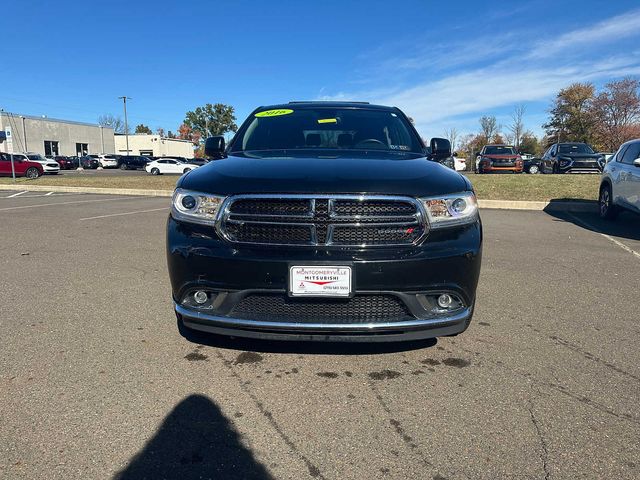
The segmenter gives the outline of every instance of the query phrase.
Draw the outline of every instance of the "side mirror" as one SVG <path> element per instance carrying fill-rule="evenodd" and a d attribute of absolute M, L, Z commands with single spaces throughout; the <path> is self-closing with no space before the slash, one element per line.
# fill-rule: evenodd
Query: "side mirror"
<path fill-rule="evenodd" d="M 440 138 L 432 138 L 430 142 L 431 154 L 432 158 L 436 160 L 447 158 L 451 156 L 451 145 L 448 139 Z"/>
<path fill-rule="evenodd" d="M 640 167 L 640 158 L 634 160 L 633 165 L 636 167 Z"/>
<path fill-rule="evenodd" d="M 223 136 L 213 136 L 206 139 L 205 146 L 205 156 L 215 158 L 220 158 L 223 156 L 225 148 L 225 141 Z"/>

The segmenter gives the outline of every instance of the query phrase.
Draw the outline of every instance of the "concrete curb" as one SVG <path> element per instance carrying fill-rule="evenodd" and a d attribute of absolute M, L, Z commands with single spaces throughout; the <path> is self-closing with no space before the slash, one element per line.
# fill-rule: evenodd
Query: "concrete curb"
<path fill-rule="evenodd" d="M 159 190 L 137 189 L 113 188 L 87 187 L 59 186 L 31 185 L 20 184 L 18 185 L 0 184 L 0 191 L 5 190 L 31 191 L 48 192 L 83 193 L 119 195 L 142 196 L 167 197 L 172 197 L 173 190 Z"/>
<path fill-rule="evenodd" d="M 597 211 L 597 201 L 519 201 L 497 200 L 478 200 L 480 209 L 504 209 L 515 210 L 544 211 L 593 212 Z M 74 193 L 83 193 L 138 196 L 171 197 L 173 190 L 157 190 L 87 187 L 57 186 L 31 185 L 25 184 L 16 185 L 0 184 L 0 191 L 5 190 L 57 192 Z"/>

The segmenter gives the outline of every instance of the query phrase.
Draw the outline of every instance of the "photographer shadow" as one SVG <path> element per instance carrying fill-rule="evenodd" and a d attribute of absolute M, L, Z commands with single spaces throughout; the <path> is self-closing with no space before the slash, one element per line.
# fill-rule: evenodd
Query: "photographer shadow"
<path fill-rule="evenodd" d="M 191 395 L 179 403 L 166 418 L 156 433 L 139 453 L 132 458 L 126 468 L 113 477 L 119 480 L 147 479 L 190 480 L 207 478 L 260 480 L 273 478 L 266 469 L 240 441 L 239 435 L 217 406 L 207 397 L 200 395 Z"/>

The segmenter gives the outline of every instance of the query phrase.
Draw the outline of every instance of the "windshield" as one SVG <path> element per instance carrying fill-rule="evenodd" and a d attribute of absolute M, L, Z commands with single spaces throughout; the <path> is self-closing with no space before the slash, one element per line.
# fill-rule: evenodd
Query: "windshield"
<path fill-rule="evenodd" d="M 378 150 L 396 152 L 408 152 L 423 153 L 422 147 L 418 138 L 404 117 L 392 111 L 361 108 L 306 108 L 296 109 L 293 104 L 291 109 L 267 110 L 256 113 L 244 123 L 230 148 L 231 152 L 246 151 L 292 150 L 302 149 L 333 150 Z"/>
<path fill-rule="evenodd" d="M 564 154 L 593 154 L 594 152 L 588 145 L 584 144 L 559 144 L 559 153 Z"/>
<path fill-rule="evenodd" d="M 45 160 L 41 155 L 35 154 L 36 155 L 32 154 L 33 155 L 27 155 L 27 157 L 29 160 L 40 161 Z"/>
<path fill-rule="evenodd" d="M 484 153 L 486 155 L 515 155 L 515 148 L 508 146 L 486 146 Z"/>

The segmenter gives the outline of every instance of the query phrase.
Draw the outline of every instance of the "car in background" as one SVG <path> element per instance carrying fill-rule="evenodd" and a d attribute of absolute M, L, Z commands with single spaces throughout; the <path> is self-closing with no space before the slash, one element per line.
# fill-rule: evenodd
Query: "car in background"
<path fill-rule="evenodd" d="M 593 149 L 585 143 L 573 142 L 566 142 L 552 144 L 542 157 L 541 167 L 542 173 L 601 173 L 606 163 L 603 155 L 595 153 Z"/>
<path fill-rule="evenodd" d="M 76 168 L 77 168 L 77 162 L 75 162 L 69 157 L 58 155 L 52 157 L 52 159 L 56 161 L 59 165 L 61 170 L 70 170 Z"/>
<path fill-rule="evenodd" d="M 599 212 L 601 217 L 605 219 L 614 219 L 622 209 L 628 210 L 640 214 L 640 138 L 623 144 L 605 166 L 603 171 L 599 193 Z"/>
<path fill-rule="evenodd" d="M 541 173 L 541 158 L 537 157 L 529 156 L 529 158 L 523 159 L 523 172 L 530 174 L 537 174 Z"/>
<path fill-rule="evenodd" d="M 148 157 L 139 155 L 124 155 L 119 157 L 118 162 L 118 166 L 121 170 L 140 169 L 144 169 L 147 164 L 151 161 Z"/>
<path fill-rule="evenodd" d="M 119 155 L 111 154 L 102 154 L 98 156 L 99 163 L 102 168 L 118 168 L 118 163 Z"/>
<path fill-rule="evenodd" d="M 602 155 L 604 157 L 605 163 L 608 163 L 611 159 L 615 153 L 607 152 L 599 152 L 601 156 Z"/>
<path fill-rule="evenodd" d="M 195 158 L 188 159 L 188 163 L 195 165 L 202 166 L 208 163 L 211 160 L 204 158 L 199 158 L 195 157 Z"/>
<path fill-rule="evenodd" d="M 29 160 L 25 155 L 18 154 L 14 155 L 8 153 L 0 152 L 0 176 L 13 176 L 14 171 L 16 176 L 24 177 L 32 179 L 38 178 L 44 174 L 44 169 L 41 163 Z M 12 166 L 12 155 L 13 157 L 13 169 Z"/>
<path fill-rule="evenodd" d="M 82 168 L 89 169 L 97 169 L 99 166 L 99 160 L 92 155 L 86 155 L 81 157 L 80 158 L 80 164 Z"/>
<path fill-rule="evenodd" d="M 151 162 L 145 166 L 145 170 L 153 175 L 168 174 L 184 174 L 200 166 L 179 161 L 172 158 L 161 158 Z"/>
<path fill-rule="evenodd" d="M 490 144 L 483 147 L 480 153 L 477 163 L 477 173 L 483 174 L 486 173 L 523 173 L 523 162 L 515 147 L 501 144 Z"/>
<path fill-rule="evenodd" d="M 455 170 L 458 171 L 465 171 L 467 167 L 466 164 L 466 159 L 464 158 L 459 157 L 454 153 L 453 157 Z"/>
<path fill-rule="evenodd" d="M 48 159 L 37 153 L 31 152 L 20 154 L 14 154 L 14 159 L 17 158 L 24 159 L 35 162 L 40 163 L 42 166 L 45 174 L 58 174 L 60 170 L 60 166 L 56 161 Z"/>

